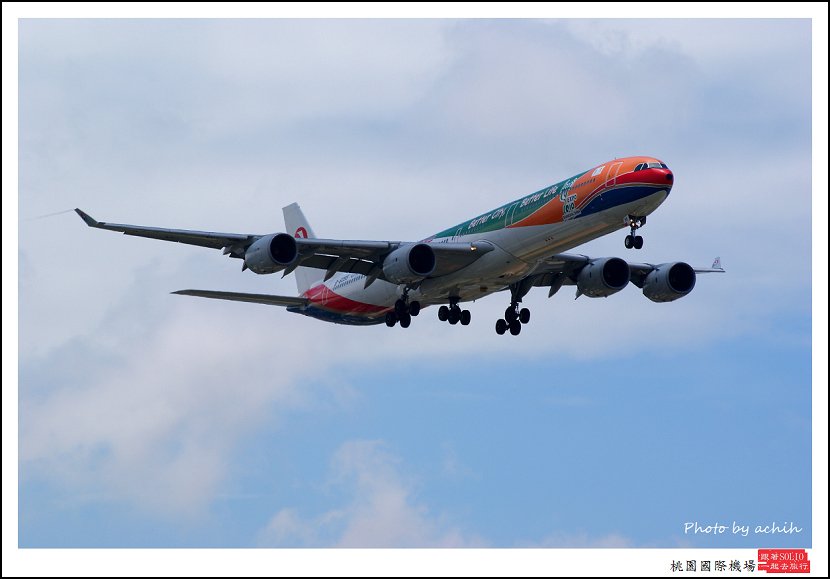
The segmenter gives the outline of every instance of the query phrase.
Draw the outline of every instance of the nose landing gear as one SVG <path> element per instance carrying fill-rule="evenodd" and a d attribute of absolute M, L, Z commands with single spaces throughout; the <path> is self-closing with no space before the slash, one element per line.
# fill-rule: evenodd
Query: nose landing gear
<path fill-rule="evenodd" d="M 643 246 L 643 239 L 641 236 L 635 235 L 636 230 L 645 225 L 646 221 L 646 216 L 641 217 L 629 215 L 626 220 L 630 228 L 630 234 L 625 237 L 624 244 L 627 249 L 641 249 Z"/>

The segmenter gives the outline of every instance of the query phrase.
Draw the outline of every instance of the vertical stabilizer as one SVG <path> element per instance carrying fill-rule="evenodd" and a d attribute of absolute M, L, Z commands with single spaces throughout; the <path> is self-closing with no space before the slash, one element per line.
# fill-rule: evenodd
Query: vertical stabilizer
<path fill-rule="evenodd" d="M 283 208 L 286 231 L 288 233 L 296 238 L 305 238 L 312 239 L 316 237 L 311 227 L 297 203 L 293 203 Z M 325 272 L 314 268 L 299 267 L 294 270 L 295 277 L 299 294 L 301 295 L 317 283 L 322 281 Z"/>

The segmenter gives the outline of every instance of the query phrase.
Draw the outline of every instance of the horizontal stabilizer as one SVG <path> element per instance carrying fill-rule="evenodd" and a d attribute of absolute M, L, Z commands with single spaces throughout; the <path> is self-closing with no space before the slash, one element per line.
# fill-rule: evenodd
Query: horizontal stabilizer
<path fill-rule="evenodd" d="M 279 296 L 275 295 L 242 293 L 220 291 L 198 290 L 189 289 L 172 292 L 173 294 L 243 302 L 254 303 L 260 303 L 270 305 L 286 307 L 301 307 L 308 304 L 308 299 L 300 297 Z"/>

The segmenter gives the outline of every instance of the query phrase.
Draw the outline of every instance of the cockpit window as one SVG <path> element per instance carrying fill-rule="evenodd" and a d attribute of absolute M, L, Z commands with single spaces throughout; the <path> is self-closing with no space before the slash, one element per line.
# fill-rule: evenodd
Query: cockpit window
<path fill-rule="evenodd" d="M 642 163 L 638 164 L 634 170 L 635 172 L 651 168 L 656 168 L 669 169 L 665 163 L 657 162 L 648 162 L 646 163 Z"/>

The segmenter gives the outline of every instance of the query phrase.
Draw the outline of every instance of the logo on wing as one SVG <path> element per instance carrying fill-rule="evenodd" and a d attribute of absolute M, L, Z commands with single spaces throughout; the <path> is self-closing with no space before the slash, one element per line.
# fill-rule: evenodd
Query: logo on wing
<path fill-rule="evenodd" d="M 294 235 L 295 238 L 301 238 L 306 239 L 308 238 L 308 234 L 307 230 L 303 227 L 302 226 L 297 228 Z"/>

